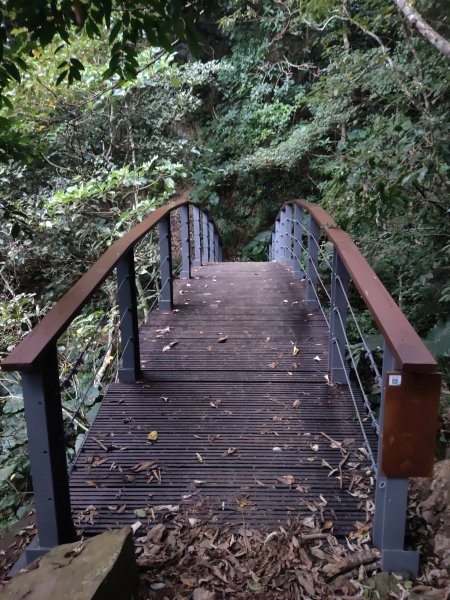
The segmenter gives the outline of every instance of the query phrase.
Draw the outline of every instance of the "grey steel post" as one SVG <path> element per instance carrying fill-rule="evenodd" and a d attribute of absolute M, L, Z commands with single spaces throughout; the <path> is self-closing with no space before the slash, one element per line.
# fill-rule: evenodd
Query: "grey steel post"
<path fill-rule="evenodd" d="M 286 205 L 285 208 L 285 260 L 289 263 L 287 264 L 292 264 L 293 254 L 293 248 L 292 241 L 293 243 L 292 223 L 293 219 L 292 218 L 293 212 L 292 205 Z"/>
<path fill-rule="evenodd" d="M 215 262 L 214 251 L 214 225 L 211 221 L 209 224 L 209 262 Z"/>
<path fill-rule="evenodd" d="M 189 207 L 186 205 L 180 207 L 181 235 L 182 266 L 180 277 L 182 279 L 190 279 L 191 277 L 190 241 L 190 230 Z"/>
<path fill-rule="evenodd" d="M 192 208 L 193 212 L 194 236 L 194 258 L 193 263 L 192 261 L 193 266 L 201 266 L 201 237 L 200 233 L 201 229 L 200 224 L 200 211 L 198 207 L 194 206 Z"/>
<path fill-rule="evenodd" d="M 271 240 L 270 249 L 271 249 L 270 258 L 271 261 L 275 260 L 276 243 L 275 242 L 275 232 L 272 232 L 271 236 Z"/>
<path fill-rule="evenodd" d="M 159 305 L 159 309 L 171 310 L 173 306 L 173 293 L 172 270 L 171 243 L 170 214 L 164 217 L 158 224 L 160 253 L 160 266 L 161 288 L 161 295 Z"/>
<path fill-rule="evenodd" d="M 308 251 L 307 274 L 307 304 L 310 309 L 318 308 L 319 304 L 316 295 L 318 262 L 318 245 L 320 237 L 320 227 L 313 218 L 311 214 L 309 219 L 308 240 Z"/>
<path fill-rule="evenodd" d="M 277 260 L 276 261 L 280 259 L 280 229 L 281 225 L 280 220 L 280 214 L 278 214 L 275 223 L 275 245 L 274 260 Z"/>
<path fill-rule="evenodd" d="M 286 209 L 287 208 L 283 207 L 280 212 L 280 260 L 285 261 L 286 259 L 286 235 L 287 231 L 286 222 Z"/>
<path fill-rule="evenodd" d="M 293 267 L 294 279 L 302 279 L 305 275 L 301 262 L 302 254 L 302 236 L 303 228 L 302 230 L 303 220 L 303 209 L 295 203 L 294 208 L 294 265 Z"/>
<path fill-rule="evenodd" d="M 394 357 L 385 340 L 384 347 L 380 414 L 379 418 L 380 432 L 378 444 L 378 452 L 375 499 L 375 508 L 373 528 L 373 545 L 381 551 L 381 568 L 385 571 L 405 571 L 414 576 L 418 576 L 419 564 L 419 551 L 404 551 L 404 543 L 408 495 L 408 479 L 387 477 L 381 474 L 381 462 L 383 431 L 384 409 L 388 371 L 398 370 Z"/>
<path fill-rule="evenodd" d="M 33 370 L 22 374 L 22 382 L 30 461 L 37 521 L 39 546 L 26 552 L 27 563 L 57 545 L 72 542 L 76 539 L 75 530 L 72 518 L 63 424 L 56 343 L 52 343 L 46 354 Z"/>
<path fill-rule="evenodd" d="M 214 260 L 215 262 L 219 262 L 219 236 L 217 232 L 217 230 L 214 235 Z"/>
<path fill-rule="evenodd" d="M 139 338 L 137 308 L 137 298 L 135 280 L 134 255 L 133 248 L 121 257 L 117 265 L 117 289 L 120 323 L 121 363 L 118 373 L 120 382 L 133 382 L 141 378 Z"/>
<path fill-rule="evenodd" d="M 204 265 L 208 263 L 209 257 L 209 249 L 208 232 L 209 232 L 208 215 L 202 211 L 202 264 Z"/>
<path fill-rule="evenodd" d="M 332 267 L 332 282 L 330 310 L 329 351 L 328 362 L 328 369 L 330 380 L 334 383 L 343 384 L 347 382 L 346 373 L 346 366 L 342 364 L 341 358 L 346 355 L 345 333 L 347 318 L 347 302 L 349 282 L 350 279 L 346 268 L 338 254 L 336 248 L 334 248 Z"/>

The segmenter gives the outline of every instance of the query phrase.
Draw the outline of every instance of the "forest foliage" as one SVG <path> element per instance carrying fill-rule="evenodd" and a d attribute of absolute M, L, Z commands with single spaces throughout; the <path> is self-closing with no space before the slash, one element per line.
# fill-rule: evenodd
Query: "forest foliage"
<path fill-rule="evenodd" d="M 133 30 L 132 22 L 112 11 L 108 21 L 104 14 L 71 25 L 69 12 L 62 29 L 31 37 L 19 22 L 11 48 L 4 44 L 6 60 L 24 62 L 18 75 L 12 67 L 2 80 L 3 101 L 0 118 L 0 177 L 1 181 L 0 292 L 1 355 L 5 355 L 104 250 L 108 244 L 188 184 L 194 200 L 203 202 L 214 214 L 229 258 L 251 260 L 265 259 L 270 226 L 281 202 L 299 196 L 321 204 L 349 232 L 386 286 L 437 357 L 448 378 L 450 343 L 449 113 L 448 60 L 412 29 L 390 0 L 346 0 L 222 1 L 199 11 L 179 29 L 175 11 L 161 35 L 150 27 Z M 0 511 L 4 522 L 23 513 L 30 489 L 20 386 L 11 375 L 1 374 L 1 414 Z M 93 305 L 88 306 L 59 348 L 66 375 L 91 334 L 98 334 L 85 363 L 108 366 L 110 333 L 117 325 L 113 282 L 107 282 Z M 73 442 L 95 413 L 87 414 L 101 395 L 102 384 L 81 375 L 64 408 L 73 417 L 79 398 L 90 397 L 85 414 L 76 414 Z M 445 3 L 422 0 L 415 5 L 444 36 L 450 37 Z M 145 286 L 154 274 L 156 255 L 150 241 L 145 253 L 138 254 L 139 285 Z M 195 43 L 186 44 L 191 29 L 196 28 Z"/>

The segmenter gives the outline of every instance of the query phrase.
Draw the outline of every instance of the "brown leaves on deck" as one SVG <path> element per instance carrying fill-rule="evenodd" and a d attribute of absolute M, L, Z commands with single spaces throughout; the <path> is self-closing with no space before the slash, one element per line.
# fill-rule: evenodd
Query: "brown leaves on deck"
<path fill-rule="evenodd" d="M 263 531 L 240 524 L 211 524 L 209 517 L 205 523 L 194 517 L 179 513 L 174 515 L 169 526 L 162 524 L 153 525 L 146 534 L 136 540 L 140 579 L 137 600 L 143 600 L 153 596 L 151 590 L 158 590 L 158 597 L 203 600 L 217 600 L 224 598 L 247 600 L 254 597 L 271 599 L 284 598 L 291 600 L 322 600 L 326 598 L 362 598 L 366 583 L 366 569 L 370 572 L 377 568 L 378 554 L 369 548 L 368 535 L 361 537 L 354 550 L 350 550 L 346 542 L 337 540 L 327 528 L 317 526 L 315 517 L 311 516 L 296 524 Z M 236 498 L 237 509 L 245 510 L 250 500 L 246 496 Z M 151 587 L 157 581 L 158 588 Z"/>
<path fill-rule="evenodd" d="M 178 341 L 173 341 L 166 345 L 164 346 L 162 352 L 166 352 L 171 350 L 173 348 L 178 344 Z"/>

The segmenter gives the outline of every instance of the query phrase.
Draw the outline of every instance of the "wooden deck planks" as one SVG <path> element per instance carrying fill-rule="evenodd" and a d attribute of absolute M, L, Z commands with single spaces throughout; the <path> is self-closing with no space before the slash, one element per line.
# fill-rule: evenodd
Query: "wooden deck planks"
<path fill-rule="evenodd" d="M 113 526 L 138 520 L 135 511 L 143 508 L 149 517 L 139 519 L 145 523 L 170 511 L 163 506 L 177 507 L 198 518 L 251 523 L 268 528 L 291 519 L 311 517 L 332 522 L 336 534 L 348 534 L 355 521 L 365 521 L 371 501 L 369 464 L 361 450 L 363 442 L 350 394 L 344 386 L 329 386 L 326 381 L 328 333 L 324 319 L 319 311 L 309 311 L 304 301 L 304 282 L 294 281 L 287 266 L 277 263 L 220 263 L 194 269 L 192 280 L 175 282 L 173 312 L 156 311 L 141 331 L 141 356 L 145 380 L 136 384 L 111 384 L 71 475 L 71 496 L 76 519 L 89 535 Z M 344 457 L 324 434 L 343 443 L 351 452 L 342 470 L 337 467 Z M 158 440 L 153 445 L 146 440 L 149 431 L 158 431 Z M 376 440 L 374 432 L 367 426 L 366 433 L 374 448 Z M 294 345 L 300 352 L 293 356 Z"/>

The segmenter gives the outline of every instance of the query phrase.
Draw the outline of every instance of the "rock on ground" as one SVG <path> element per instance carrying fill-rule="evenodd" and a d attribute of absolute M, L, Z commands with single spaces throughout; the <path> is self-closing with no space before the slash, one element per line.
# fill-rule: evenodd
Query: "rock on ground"
<path fill-rule="evenodd" d="M 137 568 L 131 528 L 125 528 L 106 532 L 85 542 L 77 542 L 56 547 L 31 566 L 31 570 L 19 574 L 11 580 L 0 593 L 0 600 L 110 600 L 117 597 L 123 600 L 132 600 L 137 580 Z"/>
<path fill-rule="evenodd" d="M 427 479 L 415 480 L 415 488 L 419 496 L 419 508 L 423 518 L 431 535 L 431 541 L 435 553 L 442 561 L 442 566 L 450 572 L 450 459 L 437 462 L 434 466 L 433 479 Z"/>

